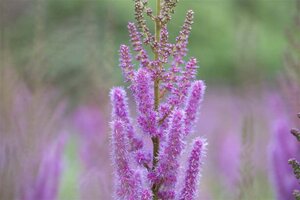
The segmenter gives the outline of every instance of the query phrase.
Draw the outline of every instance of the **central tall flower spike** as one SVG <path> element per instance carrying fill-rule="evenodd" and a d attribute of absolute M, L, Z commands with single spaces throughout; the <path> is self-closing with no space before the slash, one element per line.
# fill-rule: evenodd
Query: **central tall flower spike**
<path fill-rule="evenodd" d="M 167 28 L 167 24 L 175 10 L 178 0 L 156 0 L 156 10 L 155 14 L 148 4 L 147 0 L 135 0 L 135 18 L 138 24 L 128 23 L 128 27 L 130 39 L 136 60 L 140 66 L 133 65 L 133 58 L 128 45 L 120 45 L 120 66 L 122 70 L 125 82 L 129 84 L 129 88 L 135 100 L 137 111 L 137 120 L 132 120 L 130 116 L 127 96 L 124 88 L 120 87 L 113 88 L 110 95 L 112 104 L 112 158 L 115 168 L 115 189 L 114 198 L 125 200 L 139 199 L 144 200 L 192 200 L 196 198 L 203 157 L 205 153 L 206 141 L 198 136 L 191 145 L 190 154 L 185 163 L 180 163 L 187 135 L 194 133 L 194 127 L 205 91 L 205 83 L 200 80 L 195 80 L 198 68 L 196 59 L 192 57 L 185 60 L 188 50 L 187 46 L 193 20 L 193 11 L 188 11 L 182 27 L 174 44 L 169 42 L 169 34 Z M 154 35 L 148 27 L 145 18 L 146 14 L 154 22 L 155 26 Z M 151 150 L 144 143 L 147 137 L 152 141 L 153 145 Z M 153 55 L 149 55 L 145 46 L 150 46 Z M 185 170 L 178 171 L 181 165 Z"/>

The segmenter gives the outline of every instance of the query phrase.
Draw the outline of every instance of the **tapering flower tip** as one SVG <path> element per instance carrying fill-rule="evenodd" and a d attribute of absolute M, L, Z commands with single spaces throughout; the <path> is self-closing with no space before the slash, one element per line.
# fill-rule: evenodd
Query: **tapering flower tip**
<path fill-rule="evenodd" d="M 172 64 L 172 67 L 175 68 L 179 65 L 184 63 L 183 59 L 182 58 L 187 54 L 188 48 L 187 50 L 188 39 L 192 28 L 194 12 L 191 10 L 189 10 L 186 15 L 186 18 L 179 34 L 176 39 L 176 41 L 174 53 L 174 60 Z"/>
<path fill-rule="evenodd" d="M 120 120 L 114 120 L 111 125 L 112 125 L 112 132 L 113 162 L 115 167 L 116 173 L 115 185 L 116 189 L 116 194 L 117 199 L 135 199 L 134 197 L 139 194 L 140 178 L 135 176 L 136 174 L 130 165 L 130 160 L 129 153 L 127 150 L 127 143 L 125 133 L 125 128 L 124 123 Z"/>
<path fill-rule="evenodd" d="M 179 163 L 178 159 L 182 151 L 183 147 L 183 127 L 182 127 L 184 116 L 184 112 L 180 110 L 175 110 L 172 115 L 172 119 L 170 121 L 169 129 L 167 132 L 168 136 L 167 143 L 160 156 L 160 162 L 159 166 L 157 170 L 161 177 L 164 181 L 163 182 L 164 189 L 174 189 L 177 178 Z"/>
<path fill-rule="evenodd" d="M 129 122 L 129 111 L 127 103 L 127 96 L 125 91 L 123 87 L 115 87 L 111 89 L 110 95 L 112 106 L 112 118 L 115 119 L 120 119 L 127 123 Z"/>
<path fill-rule="evenodd" d="M 154 110 L 154 103 L 153 84 L 151 80 L 151 78 L 148 73 L 145 69 L 140 69 L 137 73 L 135 80 L 136 93 L 135 96 L 138 112 L 139 115 L 137 120 L 143 132 L 152 136 L 156 135 L 157 132 L 156 127 L 156 113 Z"/>
<path fill-rule="evenodd" d="M 182 32 L 183 36 L 186 36 L 183 38 L 187 38 L 190 33 L 191 29 L 192 29 L 191 27 L 193 23 L 194 16 L 194 12 L 191 10 L 189 10 L 186 15 L 186 17 L 184 23 L 182 27 Z"/>
<path fill-rule="evenodd" d="M 128 46 L 124 45 L 121 45 L 120 48 L 119 52 L 120 56 L 120 66 L 122 70 L 123 76 L 126 82 L 133 81 L 134 77 L 134 67 L 132 63 L 132 55 L 130 54 L 130 50 Z"/>
<path fill-rule="evenodd" d="M 62 170 L 62 166 L 63 150 L 65 145 L 66 139 L 66 135 L 64 135 L 60 137 L 51 145 L 49 147 L 44 153 L 41 164 L 38 171 L 38 175 L 34 186 L 32 196 L 27 200 L 52 200 L 57 199 L 58 191 L 59 187 L 60 175 Z"/>
<path fill-rule="evenodd" d="M 130 39 L 132 43 L 132 45 L 134 49 L 136 52 L 140 52 L 143 48 L 142 47 L 142 43 L 141 39 L 140 34 L 137 29 L 134 23 L 130 22 L 129 22 L 127 27 L 129 32 Z"/>
<path fill-rule="evenodd" d="M 129 140 L 130 146 L 131 144 L 130 150 L 135 150 L 139 149 L 143 147 L 143 143 L 141 139 L 137 137 L 130 118 L 128 105 L 127 102 L 128 102 L 126 93 L 123 87 L 116 87 L 111 90 L 110 96 L 113 110 L 112 111 L 112 118 L 114 119 L 118 119 L 122 120 L 126 128 L 125 130 L 127 134 L 126 134 Z"/>
<path fill-rule="evenodd" d="M 206 87 L 204 82 L 200 80 L 193 82 L 193 84 L 191 85 L 188 97 L 186 101 L 185 110 L 186 116 L 184 121 L 185 125 L 185 133 L 186 135 L 190 133 L 191 132 L 197 117 L 197 115 L 200 109 L 201 102 L 202 102 Z"/>
<path fill-rule="evenodd" d="M 196 138 L 193 142 L 192 146 L 192 150 L 188 160 L 187 167 L 185 174 L 183 189 L 182 189 L 178 199 L 183 200 L 192 200 L 196 198 L 198 191 L 197 191 L 200 180 L 200 171 L 202 166 L 203 158 L 205 154 L 206 149 L 206 145 L 207 145 L 205 140 L 200 138 Z"/>
<path fill-rule="evenodd" d="M 143 47 L 141 39 L 140 34 L 137 29 L 134 23 L 128 23 L 128 28 L 130 37 L 134 51 L 138 52 L 137 53 L 136 58 L 136 60 L 140 61 L 142 67 L 148 67 L 149 63 L 149 57 L 146 51 Z"/>

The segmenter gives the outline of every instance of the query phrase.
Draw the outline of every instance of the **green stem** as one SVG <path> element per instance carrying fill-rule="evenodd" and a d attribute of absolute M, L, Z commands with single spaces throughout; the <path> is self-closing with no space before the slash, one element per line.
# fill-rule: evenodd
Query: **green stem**
<path fill-rule="evenodd" d="M 155 29 L 155 41 L 158 42 L 160 41 L 161 28 L 161 24 L 158 17 L 159 17 L 161 9 L 161 0 L 156 0 L 156 10 Z M 153 171 L 156 167 L 158 162 L 159 146 L 161 146 L 159 144 L 160 142 L 158 137 L 152 137 L 153 149 L 153 164 L 152 169 Z M 155 106 L 154 107 L 156 112 L 158 110 L 159 104 L 159 92 L 159 82 L 160 82 L 159 78 L 156 78 L 154 81 L 154 102 Z M 153 200 L 158 200 L 158 191 L 159 187 L 155 184 L 153 184 L 152 189 L 153 196 Z M 158 50 L 154 50 L 154 59 L 158 61 L 159 55 L 157 51 Z"/>
<path fill-rule="evenodd" d="M 161 25 L 160 21 L 159 21 L 158 17 L 160 13 L 161 7 L 161 0 L 156 0 L 156 11 L 155 28 L 155 41 L 158 42 L 160 41 Z M 155 104 L 155 110 L 158 110 L 159 102 L 159 78 L 156 78 L 154 82 L 154 86 Z M 159 56 L 158 51 L 156 50 L 154 50 L 154 59 L 157 60 L 158 60 Z"/>

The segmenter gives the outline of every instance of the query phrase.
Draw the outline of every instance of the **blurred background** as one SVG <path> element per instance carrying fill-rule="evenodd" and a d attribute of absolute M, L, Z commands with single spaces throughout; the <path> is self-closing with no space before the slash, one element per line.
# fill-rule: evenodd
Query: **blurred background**
<path fill-rule="evenodd" d="M 23 174 L 24 159 L 28 162 L 25 169 L 38 169 L 45 156 L 32 154 L 36 152 L 42 152 L 46 149 L 44 141 L 54 142 L 63 140 L 64 146 L 60 179 L 57 193 L 60 200 L 83 199 L 110 199 L 112 188 L 112 181 L 109 146 L 109 134 L 110 106 L 108 94 L 111 87 L 124 84 L 119 66 L 118 51 L 120 44 L 130 44 L 126 25 L 130 21 L 134 21 L 134 2 L 130 0 L 0 0 L 0 96 L 1 128 L 0 169 L 0 199 L 16 199 L 16 193 L 26 193 L 27 189 L 18 181 Z M 295 115 L 299 110 L 300 45 L 299 40 L 300 31 L 299 8 L 296 0 L 185 0 L 179 2 L 172 20 L 169 25 L 170 39 L 174 41 L 184 20 L 187 9 L 193 9 L 195 13 L 195 21 L 190 39 L 188 57 L 195 56 L 199 62 L 198 78 L 206 81 L 207 91 L 196 133 L 208 138 L 209 145 L 202 178 L 200 195 L 202 199 L 257 199 L 265 200 L 278 198 L 276 175 L 273 171 L 272 148 L 273 140 L 279 121 L 287 121 L 286 129 L 281 130 L 287 137 L 291 137 L 288 132 L 297 123 Z M 36 171 L 27 179 L 22 179 L 35 185 L 36 180 L 30 180 L 41 173 Z"/>

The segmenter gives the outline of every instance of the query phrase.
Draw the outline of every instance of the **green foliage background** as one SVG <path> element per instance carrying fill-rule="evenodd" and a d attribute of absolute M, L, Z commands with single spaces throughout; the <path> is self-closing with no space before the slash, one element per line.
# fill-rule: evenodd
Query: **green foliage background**
<path fill-rule="evenodd" d="M 40 60 L 37 68 L 42 69 L 45 80 L 63 89 L 66 93 L 80 96 L 89 88 L 94 89 L 100 86 L 106 88 L 121 81 L 120 69 L 118 67 L 118 48 L 121 43 L 129 44 L 126 26 L 128 21 L 134 21 L 133 14 L 133 0 L 39 0 L 31 1 L 24 1 L 18 13 L 9 12 L 10 7 L 6 7 L 9 13 L 17 17 L 8 18 L 9 22 L 5 24 L 6 36 L 16 61 L 18 69 L 26 76 L 28 69 L 33 60 Z M 295 5 L 293 0 L 182 0 L 179 4 L 173 19 L 169 25 L 171 37 L 173 41 L 180 28 L 187 10 L 192 8 L 195 12 L 195 20 L 189 46 L 189 56 L 195 56 L 199 61 L 201 67 L 199 76 L 209 83 L 220 84 L 231 84 L 238 85 L 243 78 L 259 77 L 263 80 L 272 81 L 283 64 L 282 60 L 283 54 L 287 47 L 285 31 L 292 24 L 292 18 L 295 13 Z M 37 43 L 42 43 L 41 48 L 34 54 L 32 50 Z M 21 0 L 11 0 L 16 2 L 14 6 Z"/>

